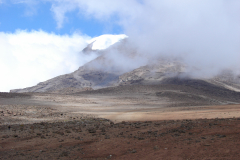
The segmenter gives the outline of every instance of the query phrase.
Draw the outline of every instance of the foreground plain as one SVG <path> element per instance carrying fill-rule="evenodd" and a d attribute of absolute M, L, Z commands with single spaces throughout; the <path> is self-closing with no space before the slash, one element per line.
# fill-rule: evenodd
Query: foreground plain
<path fill-rule="evenodd" d="M 202 81 L 189 81 L 187 82 L 177 82 L 161 85 L 141 85 L 121 86 L 77 93 L 65 94 L 37 93 L 27 93 L 23 94 L 13 93 L 0 93 L 0 159 L 236 159 L 240 156 L 238 150 L 240 143 L 240 128 L 239 124 L 240 120 L 240 98 L 240 93 L 211 85 Z"/>

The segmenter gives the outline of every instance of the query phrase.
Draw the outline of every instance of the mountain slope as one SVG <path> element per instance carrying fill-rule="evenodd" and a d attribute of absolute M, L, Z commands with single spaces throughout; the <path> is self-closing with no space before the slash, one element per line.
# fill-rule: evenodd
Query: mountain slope
<path fill-rule="evenodd" d="M 108 61 L 106 58 L 108 55 L 112 47 L 119 47 L 118 45 L 114 45 L 104 50 L 93 50 L 92 47 L 95 42 L 96 44 L 96 41 L 95 41 L 91 43 L 85 48 L 81 51 L 85 54 L 88 54 L 94 52 L 94 53 L 99 55 L 99 57 L 98 57 L 92 61 L 89 62 L 74 72 L 69 74 L 61 75 L 46 81 L 40 83 L 35 86 L 22 89 L 17 89 L 9 91 L 12 92 L 16 92 L 20 93 L 25 92 L 54 92 L 58 90 L 61 90 L 70 88 L 83 89 L 87 87 L 88 88 L 95 88 L 93 89 L 111 86 L 117 82 L 118 80 L 118 76 L 121 74 L 114 71 L 115 70 L 110 70 L 106 69 L 106 65 L 110 66 L 109 65 Z"/>
<path fill-rule="evenodd" d="M 157 58 L 153 61 L 142 61 L 143 57 L 139 59 L 138 55 L 133 47 L 129 44 L 127 38 L 116 43 L 105 49 L 101 49 L 93 50 L 94 43 L 96 43 L 96 40 L 94 40 L 84 49 L 83 49 L 82 53 L 87 54 L 93 53 L 98 55 L 98 57 L 84 65 L 74 72 L 69 74 L 62 75 L 38 84 L 35 86 L 22 89 L 11 90 L 11 92 L 60 92 L 65 93 L 76 92 L 94 89 L 104 88 L 113 86 L 138 84 L 145 85 L 153 85 L 166 83 L 169 78 L 175 78 L 192 79 L 190 74 L 186 72 L 187 66 L 179 60 L 175 59 L 163 58 Z M 219 75 L 209 79 L 198 78 L 198 80 L 202 80 L 209 84 L 212 84 L 216 86 L 237 92 L 240 92 L 240 77 L 235 76 L 231 71 L 226 71 L 219 74 Z M 121 35 L 119 39 L 118 40 L 122 39 Z"/>

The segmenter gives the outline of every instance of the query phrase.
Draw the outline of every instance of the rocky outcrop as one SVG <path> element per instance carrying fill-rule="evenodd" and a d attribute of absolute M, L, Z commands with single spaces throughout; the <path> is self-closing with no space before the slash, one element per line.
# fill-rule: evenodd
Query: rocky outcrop
<path fill-rule="evenodd" d="M 185 66 L 181 63 L 177 61 L 163 60 L 158 60 L 157 63 L 150 65 L 143 66 L 136 69 L 132 71 L 119 76 L 119 84 L 122 85 L 130 84 L 135 83 L 150 84 L 157 83 L 161 83 L 162 80 L 166 78 L 177 76 L 178 76 L 181 74 L 185 73 Z"/>

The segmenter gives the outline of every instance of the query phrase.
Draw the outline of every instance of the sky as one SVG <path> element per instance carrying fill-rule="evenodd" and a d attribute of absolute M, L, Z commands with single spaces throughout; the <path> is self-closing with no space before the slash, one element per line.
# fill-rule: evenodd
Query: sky
<path fill-rule="evenodd" d="M 58 35 L 66 35 L 64 34 L 70 35 L 76 32 L 93 37 L 99 36 L 103 34 L 115 34 L 122 33 L 122 30 L 120 26 L 108 21 L 103 22 L 93 18 L 85 16 L 84 13 L 79 12 L 79 11 L 74 9 L 67 13 L 63 20 L 60 20 L 60 18 L 57 18 L 57 8 L 55 7 L 56 3 L 52 3 L 52 1 L 30 0 L 1 0 L 0 7 L 0 31 L 2 32 L 13 33 L 17 30 L 24 30 L 28 31 L 35 30 L 42 30 L 48 33 L 54 33 Z"/>
<path fill-rule="evenodd" d="M 240 12 L 240 0 L 234 0 L 151 0 L 56 0 L 0 0 L 0 69 L 1 75 L 0 91 L 8 91 L 11 89 L 28 87 L 53 77 L 63 74 L 69 73 L 75 70 L 80 66 L 95 58 L 95 55 L 82 55 L 80 52 L 92 38 L 105 34 L 127 34 L 130 47 L 135 48 L 138 54 L 137 59 L 130 59 L 117 51 L 113 50 L 109 60 L 117 63 L 120 70 L 123 66 L 121 62 L 124 62 L 124 71 L 131 70 L 134 63 L 134 67 L 145 65 L 160 57 L 164 57 L 181 58 L 188 67 L 188 72 L 197 77 L 210 77 L 218 74 L 221 70 L 228 69 L 232 70 L 235 74 L 240 74 Z"/>
<path fill-rule="evenodd" d="M 53 7 L 58 4 L 53 1 L 18 0 L 0 0 L 0 71 L 1 75 L 0 92 L 7 92 L 13 89 L 23 88 L 32 86 L 38 83 L 60 75 L 69 73 L 74 71 L 84 64 L 97 57 L 94 55 L 90 55 L 80 54 L 81 50 L 95 37 L 105 34 L 119 34 L 123 32 L 120 26 L 115 24 L 112 20 L 99 20 L 85 15 L 78 10 L 74 9 L 65 14 L 64 20 L 57 18 L 57 8 Z"/>

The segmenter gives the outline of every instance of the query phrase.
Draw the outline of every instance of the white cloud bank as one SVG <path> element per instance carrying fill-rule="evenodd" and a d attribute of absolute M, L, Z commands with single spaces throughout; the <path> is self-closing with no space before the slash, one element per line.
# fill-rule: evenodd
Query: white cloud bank
<path fill-rule="evenodd" d="M 240 70 L 239 62 L 240 56 L 240 20 L 239 16 L 240 12 L 240 0 L 183 0 L 179 1 L 175 0 L 103 0 L 100 1 L 96 0 L 52 0 L 52 9 L 59 27 L 64 26 L 64 22 L 66 17 L 66 13 L 74 10 L 79 10 L 80 15 L 88 17 L 92 17 L 100 21 L 111 21 L 113 17 L 117 17 L 119 26 L 120 25 L 124 28 L 125 34 L 129 36 L 129 39 L 136 48 L 143 54 L 143 58 L 155 59 L 159 56 L 181 57 L 190 68 L 199 68 L 198 73 L 194 71 L 196 75 L 203 76 L 209 76 L 217 74 L 221 69 L 231 69 L 239 74 Z"/>
<path fill-rule="evenodd" d="M 78 34 L 59 36 L 61 35 L 50 34 L 43 31 L 33 31 L 29 32 L 25 31 L 18 31 L 15 33 L 6 33 L 0 32 L 0 71 L 1 75 L 0 92 L 7 91 L 11 89 L 23 88 L 35 85 L 40 82 L 44 81 L 59 75 L 69 73 L 78 69 L 78 67 L 95 58 L 95 55 L 84 55 L 79 52 L 85 47 L 86 47 L 87 43 L 91 38 L 86 36 L 78 35 Z"/>

